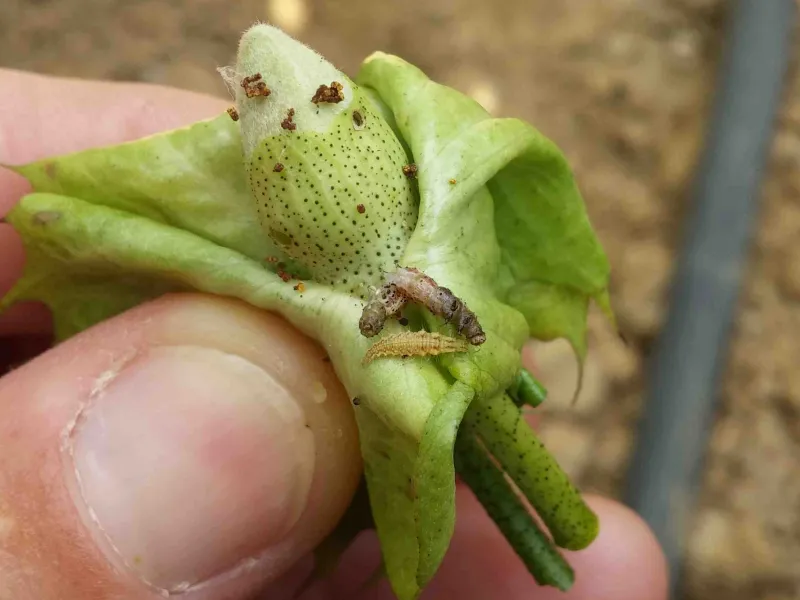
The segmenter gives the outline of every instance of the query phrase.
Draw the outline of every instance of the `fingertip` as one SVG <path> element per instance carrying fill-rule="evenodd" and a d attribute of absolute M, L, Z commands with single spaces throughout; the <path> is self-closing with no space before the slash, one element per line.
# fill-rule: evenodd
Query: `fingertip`
<path fill-rule="evenodd" d="M 569 600 L 663 600 L 667 599 L 668 573 L 666 559 L 652 531 L 642 518 L 629 508 L 613 500 L 596 496 L 586 496 L 587 503 L 599 514 L 600 532 L 595 542 L 584 551 L 565 554 L 576 571 L 575 586 L 566 594 L 554 593 L 549 590 L 541 595 L 542 600 L 554 599 Z"/>
<path fill-rule="evenodd" d="M 2 262 L 0 262 L 0 298 L 11 288 L 13 284 L 19 277 L 22 272 L 24 261 L 24 253 L 22 241 L 19 235 L 9 224 L 0 222 L 0 257 L 2 257 Z M 0 207 L 0 216 L 2 216 L 2 207 Z"/>
<path fill-rule="evenodd" d="M 0 116 L 0 129 L 5 135 L 4 143 L 0 147 L 0 161 L 18 164 L 54 155 L 129 141 L 162 131 L 178 127 L 222 113 L 227 105 L 221 98 L 147 83 L 130 83 L 62 78 L 5 69 L 0 71 L 0 81 L 9 92 L 0 99 Z M 19 127 L 20 119 L 24 119 L 27 127 Z M 50 93 L 55 87 L 59 90 L 58 96 Z"/>
<path fill-rule="evenodd" d="M 15 172 L 0 165 L 0 182 L 2 182 L 2 186 L 0 186 L 0 218 L 4 218 L 18 201 L 22 197 L 31 192 L 32 188 L 29 182 L 22 176 Z M 0 161 L 10 160 L 14 157 L 8 154 L 0 154 Z M 2 132 L 2 124 L 0 124 L 0 132 Z"/>
<path fill-rule="evenodd" d="M 665 600 L 667 596 L 667 572 L 665 559 L 652 533 L 642 519 L 629 509 L 613 501 L 592 496 L 586 498 L 600 518 L 600 533 L 595 542 L 582 552 L 562 552 L 575 571 L 575 584 L 567 593 L 548 587 L 537 586 L 531 575 L 469 489 L 460 486 L 457 493 L 458 515 L 455 534 L 439 573 L 423 595 L 425 599 L 459 598 L 465 600 L 490 598 L 552 600 Z M 390 596 L 378 594 L 381 600 Z"/>
<path fill-rule="evenodd" d="M 0 98 L 0 163 L 19 165 L 49 157 L 136 140 L 149 135 L 176 128 L 223 113 L 227 104 L 222 98 L 153 84 L 98 81 L 54 77 L 8 69 L 0 69 L 0 88 L 4 90 Z M 30 184 L 22 176 L 0 167 L 0 217 L 4 216 L 20 198 L 31 190 Z M 219 91 L 225 90 L 221 82 Z"/>

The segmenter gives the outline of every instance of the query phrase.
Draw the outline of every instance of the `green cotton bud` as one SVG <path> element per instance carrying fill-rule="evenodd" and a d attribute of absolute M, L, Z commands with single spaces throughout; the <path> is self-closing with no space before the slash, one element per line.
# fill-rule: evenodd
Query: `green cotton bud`
<path fill-rule="evenodd" d="M 354 82 L 313 51 L 272 26 L 256 25 L 245 33 L 240 43 L 235 72 L 236 98 L 247 174 L 264 232 L 287 256 L 307 270 L 312 279 L 356 296 L 365 297 L 369 287 L 379 283 L 383 273 L 395 270 L 417 222 L 417 202 L 413 182 L 404 175 L 403 167 L 409 162 L 400 142 L 371 99 Z"/>

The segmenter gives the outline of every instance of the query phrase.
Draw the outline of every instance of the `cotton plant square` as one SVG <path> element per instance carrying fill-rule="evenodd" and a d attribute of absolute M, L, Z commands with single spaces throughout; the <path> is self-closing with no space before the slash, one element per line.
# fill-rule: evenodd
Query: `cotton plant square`
<path fill-rule="evenodd" d="M 599 521 L 524 420 L 522 405 L 539 403 L 545 392 L 521 365 L 520 352 L 527 339 L 568 339 L 580 363 L 586 354 L 586 316 L 592 300 L 609 315 L 607 259 L 594 233 L 568 163 L 555 145 L 521 120 L 491 118 L 480 105 L 453 89 L 437 84 L 403 59 L 379 52 L 367 58 L 354 81 L 307 47 L 272 26 L 256 25 L 241 38 L 236 65 L 220 71 L 235 94 L 235 107 L 213 119 L 133 142 L 15 167 L 35 188 L 6 218 L 23 237 L 28 259 L 24 276 L 0 304 L 0 311 L 22 300 L 41 300 L 53 310 L 57 338 L 61 340 L 166 292 L 193 290 L 236 298 L 281 315 L 324 347 L 351 399 L 358 427 L 371 522 L 346 519 L 319 548 L 318 576 L 362 526 L 375 526 L 381 543 L 385 573 L 400 600 L 416 599 L 437 571 L 454 530 L 456 473 L 468 484 L 539 583 L 569 590 L 575 576 L 558 549 L 581 550 L 597 538 Z M 534 508 L 547 532 L 532 518 L 525 500 Z"/>

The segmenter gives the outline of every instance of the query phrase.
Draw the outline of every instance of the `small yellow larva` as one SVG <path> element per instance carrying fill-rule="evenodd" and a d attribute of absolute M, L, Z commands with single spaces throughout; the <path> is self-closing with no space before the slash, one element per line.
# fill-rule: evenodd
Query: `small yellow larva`
<path fill-rule="evenodd" d="M 379 340 L 370 347 L 364 356 L 363 364 L 368 364 L 377 358 L 391 356 L 429 356 L 447 353 L 466 352 L 470 346 L 466 340 L 448 337 L 440 334 L 423 331 L 411 332 L 407 331 L 385 337 Z"/>

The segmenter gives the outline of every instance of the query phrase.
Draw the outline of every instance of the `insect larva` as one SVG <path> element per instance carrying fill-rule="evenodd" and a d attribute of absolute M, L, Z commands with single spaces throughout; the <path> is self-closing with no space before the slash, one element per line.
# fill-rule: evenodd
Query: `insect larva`
<path fill-rule="evenodd" d="M 459 334 L 463 334 L 472 345 L 479 345 L 485 342 L 486 337 L 474 313 L 468 309 L 465 303 L 453 294 L 450 289 L 440 286 L 431 278 L 415 268 L 401 268 L 387 278 L 387 283 L 395 285 L 402 294 L 426 307 L 431 313 L 443 317 L 445 321 L 455 323 Z"/>
<path fill-rule="evenodd" d="M 380 357 L 397 356 L 429 356 L 450 353 L 465 352 L 470 347 L 466 341 L 449 337 L 436 333 L 432 333 L 425 331 L 416 332 L 403 332 L 385 337 L 374 343 L 365 354 L 363 361 L 365 365 Z"/>
<path fill-rule="evenodd" d="M 426 307 L 431 313 L 443 317 L 446 322 L 455 322 L 459 334 L 463 334 L 472 345 L 479 345 L 485 342 L 486 337 L 475 315 L 450 289 L 440 286 L 431 278 L 415 268 L 402 268 L 387 276 L 387 282 L 374 293 L 363 310 L 359 325 L 362 334 L 366 337 L 372 337 L 381 331 L 388 317 L 398 313 L 408 301 L 415 301 Z"/>

